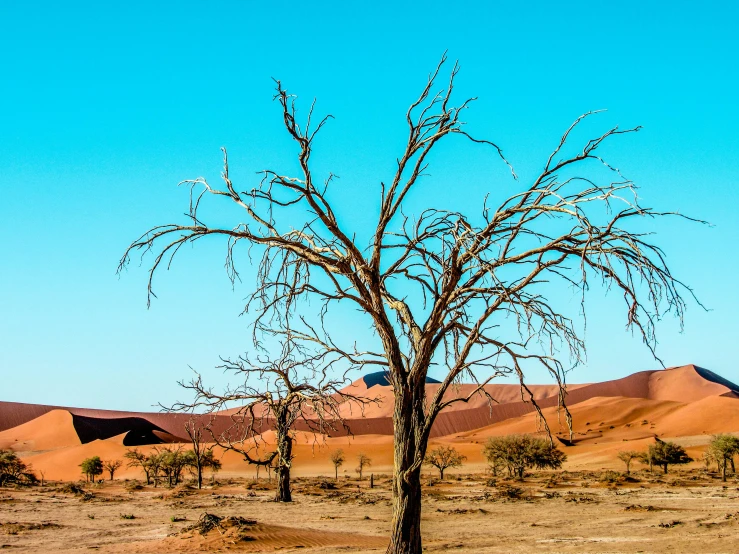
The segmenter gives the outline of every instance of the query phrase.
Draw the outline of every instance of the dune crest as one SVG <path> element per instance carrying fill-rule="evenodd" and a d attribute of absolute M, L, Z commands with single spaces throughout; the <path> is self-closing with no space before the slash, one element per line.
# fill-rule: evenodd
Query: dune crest
<path fill-rule="evenodd" d="M 21 452 L 51 450 L 81 443 L 73 424 L 72 414 L 68 411 L 60 409 L 54 409 L 16 427 L 0 432 L 0 449 L 10 449 Z"/>
<path fill-rule="evenodd" d="M 655 437 L 706 437 L 715 432 L 739 432 L 739 387 L 712 372 L 692 364 L 663 370 L 639 372 L 617 380 L 569 386 L 566 399 L 572 418 L 576 452 L 590 452 L 597 461 L 596 452 L 609 452 L 614 448 L 638 447 Z M 79 462 L 93 455 L 121 460 L 128 448 L 136 446 L 148 451 L 158 444 L 181 443 L 188 449 L 183 423 L 190 417 L 182 414 L 129 412 L 70 408 L 0 402 L 0 438 L 0 448 L 12 448 L 37 467 L 46 470 L 48 478 L 75 479 L 79 477 Z M 350 431 L 340 425 L 326 436 L 314 436 L 303 420 L 296 423 L 296 472 L 326 471 L 329 452 L 340 447 L 351 457 L 365 450 L 382 468 L 392 464 L 393 390 L 376 376 L 369 380 L 361 378 L 345 388 L 346 392 L 377 400 L 363 410 L 356 403 L 346 402 L 340 407 Z M 496 384 L 486 386 L 484 390 L 496 400 L 492 404 L 483 393 L 475 394 L 468 403 L 458 402 L 438 416 L 430 435 L 434 442 L 453 444 L 468 455 L 470 463 L 482 463 L 480 444 L 490 436 L 541 431 L 532 403 L 523 401 L 518 385 Z M 558 408 L 557 388 L 552 385 L 532 385 L 530 390 L 542 410 L 552 432 L 569 441 L 563 413 Z M 224 462 L 223 474 L 239 475 L 256 471 L 238 454 L 217 449 Z M 202 425 L 211 425 L 217 435 L 234 425 L 228 411 L 211 416 L 198 416 Z M 271 422 L 266 418 L 259 429 L 258 449 L 271 451 L 276 443 Z M 476 389 L 474 385 L 464 384 L 451 388 L 446 397 L 467 396 Z M 121 468 L 120 477 L 132 477 L 140 473 L 133 469 Z M 439 387 L 438 383 L 428 382 L 428 394 L 433 395 Z M 347 461 L 347 472 L 353 467 L 353 461 Z"/>

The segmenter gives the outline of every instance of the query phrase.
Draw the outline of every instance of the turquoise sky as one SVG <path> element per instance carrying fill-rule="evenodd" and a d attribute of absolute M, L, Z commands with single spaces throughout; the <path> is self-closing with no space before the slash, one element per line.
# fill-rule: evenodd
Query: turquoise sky
<path fill-rule="evenodd" d="M 87 4 L 25 2 L 0 2 L 0 400 L 121 409 L 146 409 L 181 396 L 175 382 L 194 368 L 222 383 L 214 367 L 220 355 L 235 355 L 248 347 L 247 319 L 237 317 L 253 280 L 243 256 L 244 283 L 233 291 L 223 269 L 223 246 L 215 241 L 184 253 L 171 271 L 156 280 L 159 297 L 147 311 L 144 268 L 135 264 L 119 279 L 114 272 L 127 243 L 154 224 L 182 221 L 188 197 L 177 181 L 202 176 L 218 179 L 221 145 L 230 148 L 232 176 L 242 190 L 254 186 L 258 169 L 292 166 L 293 150 L 282 129 L 271 78 L 278 78 L 305 102 L 318 98 L 318 111 L 336 116 L 316 144 L 316 168 L 342 176 L 336 195 L 348 226 L 358 231 L 372 223 L 378 182 L 388 178 L 405 139 L 404 113 L 444 50 L 463 67 L 457 85 L 460 97 L 480 97 L 466 117 L 470 130 L 501 145 L 522 179 L 517 186 L 493 154 L 460 141 L 451 141 L 432 161 L 426 195 L 415 197 L 415 203 L 458 201 L 476 211 L 484 194 L 513 192 L 541 167 L 560 134 L 582 111 L 608 108 L 588 129 L 596 133 L 613 124 L 645 126 L 643 131 L 614 143 L 603 153 L 641 186 L 643 204 L 710 220 L 712 228 L 665 220 L 654 226 L 671 266 L 711 311 L 690 303 L 683 335 L 673 320 L 659 325 L 659 353 L 667 365 L 696 363 L 739 382 L 734 346 L 739 333 L 737 279 L 739 141 L 737 4 L 733 2 L 566 2 L 425 2 L 422 7 L 394 2 L 264 2 Z M 589 362 L 569 376 L 572 382 L 604 380 L 659 366 L 637 339 L 624 332 L 625 319 L 620 299 L 593 293 L 587 335 Z M 368 329 L 359 325 L 347 331 L 361 337 Z"/>

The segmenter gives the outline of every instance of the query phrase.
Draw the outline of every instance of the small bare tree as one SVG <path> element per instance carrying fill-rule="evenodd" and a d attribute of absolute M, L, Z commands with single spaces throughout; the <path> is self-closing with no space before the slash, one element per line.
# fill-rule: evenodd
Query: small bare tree
<path fill-rule="evenodd" d="M 663 253 L 635 223 L 670 215 L 640 205 L 632 182 L 599 154 L 602 147 L 618 136 L 640 129 L 606 129 L 573 151 L 571 138 L 593 112 L 580 116 L 565 132 L 539 172 L 510 195 L 493 203 L 480 198 L 480 213 L 472 214 L 434 206 L 433 190 L 417 194 L 433 152 L 450 137 L 462 137 L 489 148 L 508 165 L 496 143 L 471 137 L 461 118 L 474 98 L 455 103 L 452 96 L 458 68 L 455 64 L 445 87 L 437 86 L 445 55 L 406 114 L 408 136 L 389 181 L 378 177 L 377 223 L 362 229 L 351 228 L 357 220 L 330 195 L 333 174 L 321 179 L 314 175 L 312 157 L 316 137 L 330 117 L 315 121 L 312 107 L 301 125 L 295 101 L 278 80 L 275 94 L 287 134 L 296 144 L 298 176 L 272 169 L 264 170 L 262 183 L 242 193 L 232 182 L 225 148 L 221 188 L 202 178 L 183 182 L 190 187 L 189 221 L 155 227 L 131 243 L 121 259 L 119 271 L 127 265 L 133 252 L 155 252 L 147 284 L 151 300 L 154 275 L 185 246 L 207 236 L 226 238 L 226 268 L 232 280 L 239 278 L 234 255 L 240 242 L 262 254 L 257 281 L 246 307 L 257 329 L 293 326 L 291 332 L 353 362 L 384 367 L 394 391 L 394 506 L 388 554 L 421 553 L 421 470 L 431 430 L 438 414 L 451 404 L 470 400 L 495 376 L 517 376 L 524 397 L 540 410 L 525 382 L 525 373 L 538 364 L 560 384 L 559 404 L 565 405 L 565 369 L 582 361 L 586 348 L 578 318 L 560 291 L 580 290 L 584 315 L 585 293 L 595 279 L 617 290 L 624 300 L 627 327 L 636 331 L 654 355 L 656 320 L 671 312 L 682 322 L 686 287 L 670 272 Z M 335 343 L 329 327 L 299 318 L 300 299 L 319 301 L 321 321 L 329 317 L 335 304 L 349 304 L 365 315 L 381 345 L 380 352 Z M 243 218 L 224 225 L 222 216 L 212 220 L 199 206 L 208 199 L 240 208 Z M 426 393 L 426 376 L 432 363 L 446 374 L 430 398 Z M 454 394 L 453 384 L 465 377 L 479 385 L 468 395 Z M 465 181 L 444 184 L 465 194 Z"/>
<path fill-rule="evenodd" d="M 357 457 L 358 463 L 356 470 L 359 475 L 359 480 L 361 481 L 363 477 L 363 472 L 364 468 L 372 465 L 372 460 L 367 455 L 363 453 L 359 453 Z"/>
<path fill-rule="evenodd" d="M 343 425 L 343 417 L 339 409 L 341 403 L 350 400 L 360 407 L 369 401 L 346 393 L 340 389 L 347 382 L 345 373 L 338 377 L 331 377 L 333 364 L 339 359 L 322 352 L 312 354 L 290 339 L 281 344 L 281 354 L 275 360 L 264 354 L 257 355 L 253 363 L 247 355 L 234 360 L 224 359 L 221 367 L 236 374 L 243 384 L 233 387 L 229 387 L 223 392 L 216 392 L 204 385 L 200 373 L 188 383 L 180 382 L 182 386 L 195 394 L 194 402 L 176 404 L 172 409 L 176 412 L 204 408 L 211 414 L 234 407 L 230 415 L 231 425 L 221 433 L 212 433 L 213 441 L 222 448 L 240 453 L 249 464 L 275 469 L 278 486 L 275 501 L 291 502 L 290 472 L 294 456 L 295 424 L 299 421 L 316 437 L 336 430 L 338 425 Z M 261 434 L 273 427 L 276 438 L 276 450 L 268 451 Z"/>
<path fill-rule="evenodd" d="M 152 477 L 152 472 L 151 465 L 149 462 L 149 456 L 136 448 L 134 448 L 127 451 L 124 456 L 128 461 L 128 467 L 140 467 L 145 475 L 147 485 L 151 483 Z"/>
<path fill-rule="evenodd" d="M 104 470 L 108 471 L 111 482 L 114 478 L 114 474 L 122 465 L 122 461 L 118 460 L 107 460 L 102 462 Z"/>
<path fill-rule="evenodd" d="M 424 463 L 436 467 L 439 471 L 441 480 L 444 480 L 444 471 L 449 468 L 454 468 L 461 467 L 462 463 L 466 460 L 466 457 L 457 451 L 454 447 L 448 446 L 440 446 L 427 453 Z"/>
<path fill-rule="evenodd" d="M 630 465 L 633 460 L 639 460 L 643 458 L 643 453 L 638 451 L 619 451 L 617 455 L 619 460 L 625 463 L 626 469 L 626 475 L 630 474 Z"/>
<path fill-rule="evenodd" d="M 184 425 L 187 434 L 192 444 L 193 450 L 194 471 L 196 476 L 198 489 L 202 489 L 202 482 L 203 470 L 211 464 L 215 460 L 213 456 L 213 447 L 208 445 L 203 439 L 203 432 L 209 429 L 209 424 L 212 423 L 212 418 L 208 425 L 204 425 L 200 417 L 191 415 Z"/>
<path fill-rule="evenodd" d="M 338 471 L 339 467 L 343 465 L 345 458 L 344 453 L 342 449 L 338 449 L 330 453 L 330 459 L 335 469 L 335 479 L 338 480 Z"/>

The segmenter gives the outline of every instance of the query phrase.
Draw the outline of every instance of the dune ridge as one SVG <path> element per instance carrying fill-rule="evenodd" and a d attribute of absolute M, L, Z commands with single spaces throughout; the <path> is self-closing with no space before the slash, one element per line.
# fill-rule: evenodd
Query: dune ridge
<path fill-rule="evenodd" d="M 190 416 L 185 414 L 132 412 L 0 402 L 0 446 L 26 451 L 38 451 L 93 442 L 122 436 L 122 445 L 127 446 L 173 442 L 188 442 L 183 426 Z M 668 425 L 672 429 L 686 425 L 697 433 L 717 428 L 715 423 L 704 421 L 710 410 L 719 407 L 726 425 L 739 427 L 737 386 L 710 371 L 690 365 L 662 370 L 638 372 L 623 378 L 604 382 L 569 386 L 566 401 L 574 416 L 591 411 L 610 412 L 615 405 L 625 401 L 612 399 L 641 399 L 642 404 L 630 402 L 632 411 L 648 412 L 652 410 L 671 421 L 659 408 L 672 403 L 693 407 Z M 522 400 L 518 385 L 497 384 L 485 386 L 486 394 L 476 393 L 467 403 L 459 402 L 438 416 L 430 435 L 435 438 L 486 429 L 504 422 L 512 422 L 534 413 L 533 403 Z M 360 378 L 345 389 L 349 393 L 378 401 L 361 411 L 355 403 L 347 402 L 340 408 L 347 421 L 348 430 L 339 425 L 327 436 L 393 435 L 392 419 L 393 397 L 392 388 L 375 379 Z M 555 385 L 534 385 L 530 387 L 536 403 L 548 414 L 547 420 L 557 421 L 558 394 Z M 228 411 L 214 415 L 195 416 L 203 426 L 210 425 L 216 435 L 226 431 L 234 424 Z M 458 385 L 447 393 L 446 398 L 471 395 L 476 385 Z M 430 397 L 438 390 L 439 384 L 429 382 L 427 389 Z M 310 431 L 310 425 L 300 420 L 295 427 L 300 431 Z M 270 420 L 265 419 L 260 430 L 265 433 L 272 428 Z M 581 415 L 586 419 L 598 419 L 593 415 Z M 487 394 L 495 399 L 495 403 L 490 403 Z M 580 424 L 578 415 L 574 425 Z"/>

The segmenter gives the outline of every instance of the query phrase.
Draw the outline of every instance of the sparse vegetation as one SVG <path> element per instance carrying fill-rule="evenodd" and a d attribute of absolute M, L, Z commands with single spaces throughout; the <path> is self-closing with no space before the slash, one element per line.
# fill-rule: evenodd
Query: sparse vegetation
<path fill-rule="evenodd" d="M 240 404 L 237 410 L 230 414 L 231 425 L 221 433 L 211 435 L 215 443 L 224 449 L 238 453 L 250 464 L 275 469 L 278 485 L 275 500 L 282 502 L 291 502 L 290 473 L 294 456 L 295 424 L 299 420 L 310 430 L 319 435 L 335 429 L 338 423 L 343 420 L 339 407 L 342 401 L 351 400 L 363 407 L 369 400 L 346 393 L 342 388 L 346 380 L 344 376 L 330 377 L 330 371 L 337 360 L 333 353 L 313 352 L 295 340 L 293 332 L 283 329 L 273 329 L 272 334 L 283 338 L 279 355 L 271 357 L 262 351 L 254 357 L 245 354 L 237 359 L 224 359 L 221 368 L 236 375 L 240 384 L 221 393 L 205 386 L 199 374 L 188 383 L 179 383 L 194 394 L 195 400 L 190 403 L 179 402 L 173 407 L 172 411 L 190 411 L 204 406 L 212 415 L 236 402 Z M 267 428 L 274 428 L 277 443 L 274 451 L 267 451 L 259 436 Z"/>
<path fill-rule="evenodd" d="M 13 451 L 0 449 L 0 486 L 4 486 L 10 483 L 23 482 L 34 483 L 37 479 L 30 466 L 24 463 Z"/>
<path fill-rule="evenodd" d="M 95 482 L 95 476 L 103 474 L 103 464 L 101 460 L 98 456 L 94 456 L 84 460 L 80 465 L 82 472 L 86 477 L 88 481 Z"/>
<path fill-rule="evenodd" d="M 309 510 L 292 510 L 286 520 L 284 509 L 268 501 L 277 485 L 264 482 L 250 494 L 254 501 L 244 504 L 243 487 L 253 481 L 245 477 L 224 479 L 219 490 L 213 495 L 200 494 L 195 488 L 184 487 L 160 494 L 125 494 L 127 482 L 106 483 L 93 506 L 82 504 L 83 494 L 65 498 L 59 487 L 27 490 L 10 488 L 0 490 L 0 509 L 6 515 L 0 523 L 0 535 L 17 533 L 20 545 L 36 539 L 34 551 L 95 549 L 100 535 L 82 531 L 94 528 L 136 541 L 140 550 L 189 552 L 206 549 L 199 534 L 202 528 L 216 549 L 234 549 L 241 538 L 238 528 L 258 542 L 252 550 L 298 549 L 304 539 L 296 538 L 296 543 L 280 543 L 281 537 L 297 537 L 316 516 L 327 523 L 322 533 L 342 532 L 334 546 L 348 548 L 350 534 L 362 541 L 375 534 L 378 523 L 386 520 L 393 482 L 387 475 L 377 479 L 374 491 L 318 476 L 294 478 L 294 499 Z M 433 471 L 435 486 L 424 488 L 425 521 L 431 538 L 438 544 L 464 543 L 467 551 L 501 551 L 496 536 L 511 544 L 524 539 L 531 542 L 552 537 L 552 510 L 556 510 L 557 529 L 580 522 L 586 512 L 589 524 L 581 526 L 578 535 L 596 540 L 605 536 L 630 541 L 635 535 L 641 543 L 632 545 L 638 549 L 688 551 L 698 535 L 709 538 L 726 531 L 724 539 L 712 542 L 715 551 L 731 551 L 732 529 L 739 519 L 730 489 L 722 489 L 720 482 L 697 467 L 681 471 L 680 484 L 650 478 L 647 491 L 613 471 L 556 472 L 529 470 L 524 484 L 502 477 L 489 488 L 483 487 L 490 473 L 464 474 L 461 480 L 438 481 L 438 474 Z M 480 518 L 488 513 L 500 528 L 495 535 L 465 530 L 469 526 L 485 526 L 493 520 Z M 46 527 L 48 521 L 58 525 L 58 531 L 45 538 L 30 535 Z M 686 523 L 686 529 L 662 529 L 658 525 L 678 518 Z M 620 526 L 608 527 L 617 513 L 627 515 Z M 259 516 L 259 526 L 249 521 L 227 515 Z M 554 475 L 559 480 L 555 491 L 545 487 Z M 363 551 L 380 549 L 379 543 L 364 544 Z M 670 542 L 666 534 L 680 534 L 681 542 Z M 602 485 L 619 482 L 618 491 Z M 165 522 L 170 537 L 160 536 Z M 577 550 L 571 546 L 557 545 L 563 551 Z M 581 489 L 582 482 L 590 483 L 590 489 Z M 76 483 L 73 490 L 85 493 Z M 204 511 L 216 517 L 202 516 Z"/>
<path fill-rule="evenodd" d="M 453 446 L 444 446 L 442 445 L 428 452 L 423 462 L 438 469 L 440 476 L 439 475 L 440 480 L 444 480 L 444 471 L 449 468 L 454 468 L 461 467 L 466 458 L 467 457 L 459 453 Z"/>
<path fill-rule="evenodd" d="M 642 452 L 631 450 L 626 451 L 619 451 L 617 455 L 618 459 L 625 463 L 626 469 L 626 475 L 630 474 L 630 466 L 632 461 L 636 460 L 640 460 L 643 456 Z"/>
<path fill-rule="evenodd" d="M 152 475 L 155 471 L 152 456 L 145 454 L 136 448 L 129 450 L 123 455 L 128 461 L 128 467 L 140 467 L 143 471 L 145 475 L 147 484 L 151 484 L 152 480 Z"/>
<path fill-rule="evenodd" d="M 123 462 L 119 460 L 108 460 L 102 462 L 103 470 L 108 471 L 111 482 L 114 478 L 114 473 L 121 467 Z"/>
<path fill-rule="evenodd" d="M 560 469 L 567 456 L 548 440 L 530 435 L 509 435 L 499 437 L 492 437 L 487 440 L 483 449 L 483 454 L 490 465 L 501 464 L 506 467 L 510 476 L 515 476 L 521 481 L 524 477 L 524 473 L 527 468 L 548 469 Z"/>
<path fill-rule="evenodd" d="M 166 479 L 170 487 L 177 485 L 182 478 L 182 474 L 185 469 L 194 467 L 196 456 L 192 450 L 185 451 L 181 446 L 172 446 L 170 447 L 159 447 L 155 448 L 156 455 L 159 459 L 158 467 Z"/>
<path fill-rule="evenodd" d="M 363 477 L 363 472 L 364 468 L 372 465 L 372 460 L 367 455 L 363 453 L 359 453 L 357 456 L 358 465 L 356 470 L 359 475 L 359 480 L 361 481 Z"/>
<path fill-rule="evenodd" d="M 144 472 L 147 484 L 153 483 L 157 487 L 161 479 L 165 479 L 169 487 L 175 486 L 181 482 L 185 470 L 189 471 L 198 478 L 198 475 L 204 469 L 210 469 L 214 474 L 221 469 L 221 461 L 215 457 L 211 447 L 201 451 L 199 461 L 194 450 L 186 450 L 181 445 L 177 446 L 156 447 L 149 454 L 145 454 L 136 448 L 129 450 L 124 456 L 128 461 L 128 467 L 140 467 Z M 198 485 L 200 488 L 200 480 L 198 479 Z"/>
<path fill-rule="evenodd" d="M 668 465 L 686 464 L 694 460 L 687 455 L 683 447 L 675 443 L 658 440 L 658 441 L 650 445 L 647 452 L 642 455 L 641 462 L 650 465 L 650 472 L 654 465 L 662 467 L 665 474 L 668 474 Z"/>
<path fill-rule="evenodd" d="M 184 425 L 186 433 L 190 439 L 192 446 L 192 468 L 195 474 L 198 489 L 202 489 L 203 470 L 207 467 L 217 463 L 220 470 L 220 461 L 214 458 L 212 446 L 207 446 L 203 439 L 203 433 L 205 429 L 210 433 L 209 424 L 204 426 L 200 418 L 193 415 L 191 415 Z"/>
<path fill-rule="evenodd" d="M 342 449 L 338 449 L 333 451 L 332 451 L 330 455 L 330 459 L 335 469 L 335 479 L 338 480 L 338 469 L 342 466 L 345 461 L 345 457 L 344 453 Z"/>
<path fill-rule="evenodd" d="M 733 435 L 727 434 L 718 434 L 713 436 L 706 451 L 705 456 L 708 462 L 715 462 L 721 473 L 723 482 L 727 481 L 727 467 L 731 466 L 732 472 L 735 472 L 735 467 L 734 458 L 739 452 L 739 438 Z"/>

